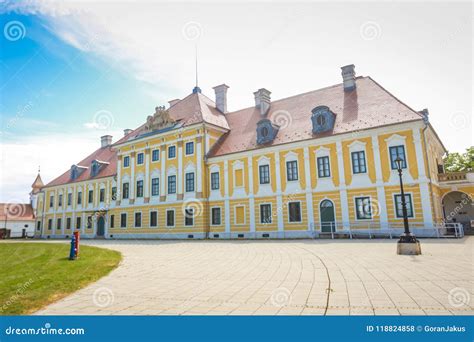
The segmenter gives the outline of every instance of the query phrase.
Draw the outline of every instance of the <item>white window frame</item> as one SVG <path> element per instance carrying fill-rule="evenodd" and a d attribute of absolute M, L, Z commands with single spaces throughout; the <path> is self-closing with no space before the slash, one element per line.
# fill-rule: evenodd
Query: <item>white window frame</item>
<path fill-rule="evenodd" d="M 289 224 L 299 224 L 303 222 L 303 214 L 302 201 L 300 200 L 291 200 L 293 201 L 288 201 L 287 207 L 288 223 Z M 290 203 L 299 203 L 300 211 L 300 221 L 290 221 Z"/>
<path fill-rule="evenodd" d="M 211 226 L 222 226 L 222 207 L 220 206 L 213 206 L 209 209 L 211 209 L 211 218 L 210 220 Z M 213 209 L 219 209 L 220 211 L 220 224 L 213 224 L 213 212 L 212 214 Z"/>
<path fill-rule="evenodd" d="M 185 206 L 183 213 L 184 213 L 183 218 L 183 227 L 193 227 L 195 226 L 195 222 L 196 212 L 195 208 L 191 206 L 187 206 L 186 208 Z M 187 225 L 186 222 L 186 210 L 188 209 L 192 209 L 193 211 L 192 221 L 192 225 Z"/>
<path fill-rule="evenodd" d="M 186 141 L 184 144 L 185 156 L 191 156 L 195 154 L 195 146 L 194 141 Z M 193 146 L 193 152 L 189 154 L 187 152 L 186 145 L 189 144 L 190 142 Z"/>
<path fill-rule="evenodd" d="M 263 203 L 259 203 L 259 224 L 264 225 L 270 225 L 274 223 L 273 216 L 273 206 L 271 202 L 261 202 Z M 262 222 L 261 207 L 263 205 L 270 205 L 270 222 Z"/>
<path fill-rule="evenodd" d="M 356 221 L 366 222 L 369 221 L 373 221 L 374 219 L 374 214 L 372 211 L 372 207 L 373 203 L 372 199 L 373 199 L 371 195 L 364 195 L 360 194 L 362 195 L 357 195 L 353 197 L 354 208 L 355 218 Z M 371 217 L 369 218 L 358 218 L 357 211 L 357 199 L 360 198 L 369 198 L 370 204 L 371 213 Z"/>
<path fill-rule="evenodd" d="M 145 163 L 145 153 L 143 152 L 137 152 L 136 161 L 136 165 L 144 165 Z M 143 162 L 141 163 L 138 162 L 139 160 L 138 156 L 141 154 L 143 157 Z"/>
<path fill-rule="evenodd" d="M 411 201 L 412 212 L 412 216 L 408 216 L 409 219 L 412 219 L 416 218 L 415 208 L 414 203 L 414 196 L 413 192 L 406 192 L 403 194 L 411 196 L 410 197 Z M 395 192 L 393 193 L 392 194 L 392 199 L 394 208 L 395 218 L 398 219 L 403 219 L 403 216 L 398 216 L 397 211 L 397 209 L 395 197 L 396 195 L 400 195 L 401 197 L 401 193 L 399 192 Z"/>
<path fill-rule="evenodd" d="M 167 156 L 167 160 L 173 160 L 177 158 L 178 151 L 177 150 L 177 146 L 174 144 L 167 146 L 166 155 Z M 169 149 L 172 147 L 174 147 L 175 152 L 175 156 L 173 157 L 169 157 Z"/>
<path fill-rule="evenodd" d="M 160 152 L 161 154 L 160 148 L 152 148 L 151 150 L 151 154 L 150 158 L 152 163 L 156 163 L 160 162 L 160 157 L 161 159 Z M 154 150 L 158 151 L 158 158 L 157 160 L 153 160 L 153 151 L 156 151 Z"/>
<path fill-rule="evenodd" d="M 168 228 L 175 228 L 176 224 L 176 210 L 174 209 L 166 209 L 165 223 L 165 227 Z M 172 226 L 168 225 L 168 212 L 171 211 L 174 213 L 173 216 L 174 217 L 173 224 Z"/>
<path fill-rule="evenodd" d="M 121 212 L 120 215 L 120 228 L 123 229 L 127 229 L 128 217 L 128 213 L 126 212 Z M 122 215 L 125 214 L 125 227 L 122 227 Z"/>
<path fill-rule="evenodd" d="M 133 227 L 138 229 L 143 228 L 143 214 L 141 210 L 138 210 L 134 211 L 133 219 L 135 221 L 132 223 L 134 223 Z M 136 226 L 136 214 L 139 213 L 140 213 L 140 224 L 141 224 L 140 226 Z"/>
<path fill-rule="evenodd" d="M 149 210 L 149 227 L 152 228 L 157 228 L 158 226 L 159 219 L 158 216 L 158 210 L 154 209 L 150 209 L 152 210 Z M 151 215 L 153 212 L 156 213 L 156 225 L 151 225 Z"/>
<path fill-rule="evenodd" d="M 123 163 L 123 168 L 130 168 L 131 161 L 131 157 L 130 155 L 126 155 L 122 157 L 124 158 L 122 159 L 124 159 L 122 165 Z M 128 158 L 129 162 L 128 161 L 128 166 L 125 166 L 125 158 Z"/>

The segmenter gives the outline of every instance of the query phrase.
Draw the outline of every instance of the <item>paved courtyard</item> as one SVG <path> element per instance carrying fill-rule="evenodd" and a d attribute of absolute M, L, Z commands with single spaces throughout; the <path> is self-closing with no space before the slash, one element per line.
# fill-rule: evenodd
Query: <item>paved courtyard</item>
<path fill-rule="evenodd" d="M 144 315 L 306 315 L 472 315 L 474 292 L 473 257 L 474 237 L 458 240 L 422 239 L 422 256 L 399 256 L 395 254 L 397 240 L 304 240 L 280 241 L 83 241 L 83 243 L 119 250 L 124 256 L 122 264 L 110 274 L 97 282 L 36 313 L 38 314 L 121 315 L 139 314 Z"/>

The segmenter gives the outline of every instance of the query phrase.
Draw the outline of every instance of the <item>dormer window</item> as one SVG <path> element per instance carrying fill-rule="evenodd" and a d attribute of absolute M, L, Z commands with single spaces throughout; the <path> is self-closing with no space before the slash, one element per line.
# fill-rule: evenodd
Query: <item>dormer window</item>
<path fill-rule="evenodd" d="M 87 167 L 85 167 L 77 165 L 72 165 L 70 171 L 70 176 L 71 180 L 75 180 L 76 179 L 81 175 L 83 171 L 87 169 Z"/>
<path fill-rule="evenodd" d="M 269 119 L 261 119 L 257 124 L 257 144 L 264 144 L 272 142 L 275 138 L 277 134 L 278 130 L 278 126 L 274 125 Z"/>
<path fill-rule="evenodd" d="M 92 163 L 91 168 L 91 175 L 92 177 L 96 176 L 99 173 L 100 169 L 100 165 L 95 159 Z"/>
<path fill-rule="evenodd" d="M 71 168 L 71 179 L 74 180 L 78 177 L 78 171 L 76 166 L 74 164 Z"/>
<path fill-rule="evenodd" d="M 312 132 L 315 134 L 321 133 L 332 130 L 334 125 L 335 119 L 335 114 L 330 111 L 329 107 L 325 106 L 318 106 L 312 110 L 312 114 L 311 118 L 313 126 Z"/>
<path fill-rule="evenodd" d="M 91 164 L 91 177 L 94 177 L 98 175 L 101 170 L 103 165 L 106 165 L 110 163 L 106 162 L 105 162 L 97 160 L 93 160 Z"/>

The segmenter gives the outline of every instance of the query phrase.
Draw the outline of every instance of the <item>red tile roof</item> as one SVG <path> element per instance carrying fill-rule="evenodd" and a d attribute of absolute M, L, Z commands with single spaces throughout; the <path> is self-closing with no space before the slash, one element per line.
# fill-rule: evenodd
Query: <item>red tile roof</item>
<path fill-rule="evenodd" d="M 400 101 L 369 77 L 357 77 L 356 82 L 357 86 L 356 90 L 349 92 L 344 92 L 342 84 L 340 84 L 271 102 L 271 107 L 266 117 L 281 127 L 274 141 L 268 145 L 277 145 L 297 141 L 363 130 L 376 127 L 422 119 L 421 115 Z M 209 153 L 210 157 L 217 156 L 259 148 L 256 142 L 256 132 L 257 122 L 263 118 L 256 107 L 252 107 L 226 114 L 227 121 L 231 129 Z M 316 135 L 312 133 L 311 110 L 320 105 L 328 106 L 336 116 L 334 127 L 332 131 Z"/>
<path fill-rule="evenodd" d="M 417 120 L 423 120 L 421 115 L 400 101 L 369 77 L 356 77 L 357 89 L 350 92 L 344 92 L 342 84 L 336 85 L 271 102 L 270 110 L 266 116 L 276 124 L 280 126 L 278 133 L 274 141 L 264 146 L 277 145 L 297 141 L 363 130 L 376 127 Z M 213 101 L 200 93 L 193 93 L 175 103 L 168 110 L 171 117 L 183 126 L 188 126 L 196 123 L 205 122 L 230 130 L 216 144 L 209 153 L 209 157 L 217 156 L 259 148 L 256 142 L 256 132 L 257 122 L 262 119 L 258 109 L 252 107 L 224 114 L 217 110 Z M 111 146 L 99 149 L 77 164 L 88 168 L 73 182 L 70 178 L 70 169 L 46 185 L 46 187 L 116 175 L 117 153 L 113 146 L 120 144 L 137 137 L 145 132 L 145 124 L 143 124 Z M 320 105 L 328 106 L 336 116 L 334 127 L 332 131 L 316 135 L 312 133 L 311 110 Z M 103 167 L 95 177 L 90 176 L 91 163 L 94 159 L 110 163 Z"/>
<path fill-rule="evenodd" d="M 27 203 L 0 203 L 0 222 L 4 223 L 6 221 L 15 221 L 34 220 L 34 213 L 31 204 Z"/>
<path fill-rule="evenodd" d="M 178 101 L 167 110 L 171 118 L 179 122 L 184 127 L 203 122 L 212 124 L 225 129 L 230 129 L 225 115 L 215 108 L 215 103 L 204 95 L 200 93 L 192 93 L 183 99 Z M 142 134 L 146 133 L 145 128 L 145 123 L 132 132 L 115 143 L 117 145 L 136 138 Z"/>
<path fill-rule="evenodd" d="M 112 176 L 116 174 L 117 154 L 115 149 L 111 146 L 106 146 L 108 147 L 100 148 L 84 159 L 77 164 L 79 166 L 87 167 L 75 180 L 71 180 L 71 175 L 70 170 L 63 173 L 63 174 L 47 184 L 46 187 L 47 187 L 88 180 Z M 110 163 L 102 166 L 98 174 L 94 177 L 91 176 L 91 164 L 93 160 Z"/>

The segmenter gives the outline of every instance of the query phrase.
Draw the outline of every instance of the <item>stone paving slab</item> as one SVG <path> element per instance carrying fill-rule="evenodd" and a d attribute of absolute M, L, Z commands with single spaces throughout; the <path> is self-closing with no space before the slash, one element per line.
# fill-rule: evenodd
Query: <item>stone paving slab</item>
<path fill-rule="evenodd" d="M 395 240 L 310 240 L 262 241 L 131 241 L 83 240 L 82 243 L 118 250 L 125 258 L 117 269 L 95 283 L 37 312 L 42 315 L 284 315 L 474 315 L 474 289 L 473 258 L 474 236 L 458 240 L 422 239 L 423 256 L 397 256 Z"/>

